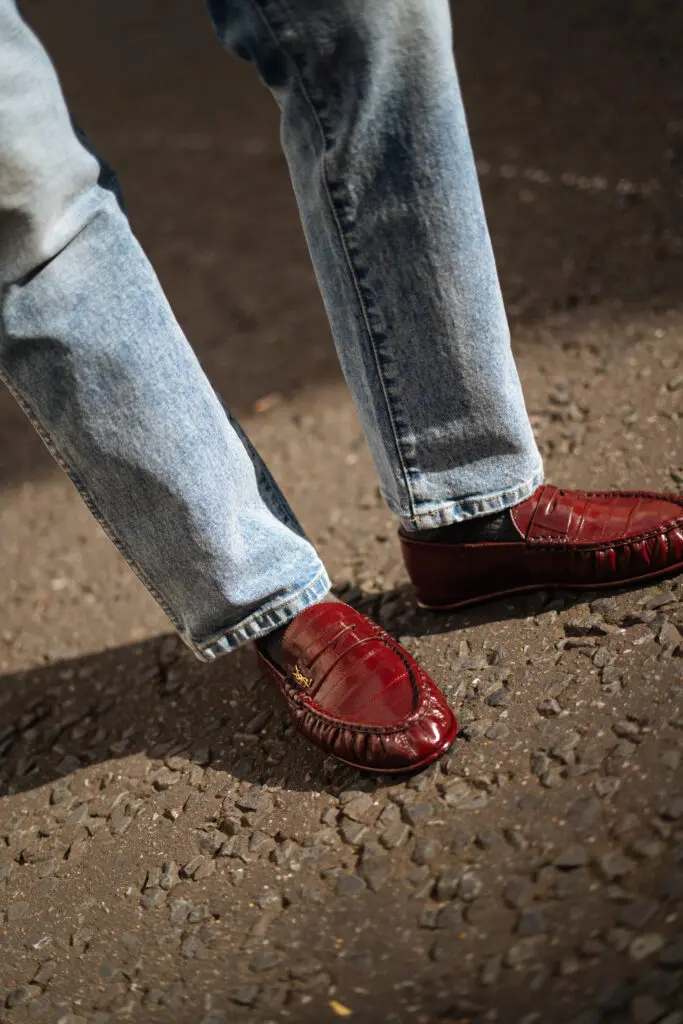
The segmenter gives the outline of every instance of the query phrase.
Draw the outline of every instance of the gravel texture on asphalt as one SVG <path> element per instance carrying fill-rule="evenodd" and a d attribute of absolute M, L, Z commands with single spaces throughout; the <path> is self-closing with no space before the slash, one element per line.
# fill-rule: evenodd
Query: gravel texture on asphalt
<path fill-rule="evenodd" d="M 419 658 L 458 710 L 461 734 L 441 762 L 413 778 L 380 782 L 325 758 L 297 737 L 247 651 L 203 666 L 171 635 L 162 614 L 98 529 L 7 395 L 0 395 L 0 576 L 4 589 L 0 642 L 0 1022 L 45 1024 L 323 1022 L 347 1017 L 356 1024 L 484 1024 L 683 1024 L 683 579 L 617 593 L 538 592 L 439 617 L 416 610 L 350 399 L 340 377 L 278 146 L 275 108 L 248 66 L 222 56 L 196 3 L 49 4 L 34 0 L 26 6 L 54 55 L 76 115 L 121 173 L 131 217 L 205 366 L 270 463 L 332 572 L 338 594 L 372 616 Z M 479 167 L 528 404 L 551 481 L 566 485 L 681 490 L 683 393 L 683 87 L 679 73 L 683 22 L 680 6 L 584 0 L 565 6 L 463 0 L 455 13 L 457 49 Z"/>

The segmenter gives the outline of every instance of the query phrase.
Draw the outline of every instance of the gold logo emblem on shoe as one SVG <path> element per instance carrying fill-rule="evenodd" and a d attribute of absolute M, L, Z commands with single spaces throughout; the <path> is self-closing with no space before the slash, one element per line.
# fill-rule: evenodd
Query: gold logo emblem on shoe
<path fill-rule="evenodd" d="M 292 678 L 300 685 L 307 688 L 312 684 L 312 679 L 303 674 L 298 665 L 295 665 L 292 671 Z"/>

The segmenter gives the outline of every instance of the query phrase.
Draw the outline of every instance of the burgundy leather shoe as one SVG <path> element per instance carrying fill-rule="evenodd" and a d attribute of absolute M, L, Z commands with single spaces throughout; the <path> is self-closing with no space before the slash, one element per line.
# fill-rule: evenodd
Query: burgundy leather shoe
<path fill-rule="evenodd" d="M 446 610 L 504 595 L 537 588 L 592 589 L 641 582 L 683 570 L 683 497 L 645 492 L 587 492 L 559 489 L 551 485 L 541 485 L 532 496 L 511 510 L 511 517 L 519 534 L 519 541 L 464 544 L 419 541 L 400 535 L 403 555 L 420 606 L 433 610 Z"/>
<path fill-rule="evenodd" d="M 298 730 L 316 746 L 351 766 L 376 772 L 403 772 L 424 767 L 446 751 L 456 736 L 457 722 L 439 689 L 408 653 L 376 624 L 342 602 L 326 602 L 304 609 L 288 627 L 283 640 L 285 672 L 257 650 L 260 667 L 278 685 Z"/>

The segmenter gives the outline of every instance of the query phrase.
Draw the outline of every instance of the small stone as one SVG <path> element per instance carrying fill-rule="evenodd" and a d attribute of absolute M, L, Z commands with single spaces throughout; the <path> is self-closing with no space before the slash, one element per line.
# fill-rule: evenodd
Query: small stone
<path fill-rule="evenodd" d="M 369 795 L 361 793 L 343 806 L 343 815 L 347 818 L 357 822 L 364 822 L 372 809 L 373 805 L 373 800 Z"/>
<path fill-rule="evenodd" d="M 470 902 L 476 899 L 480 895 L 483 890 L 483 883 L 477 875 L 467 870 L 462 876 L 458 890 L 459 897 L 466 902 Z"/>
<path fill-rule="evenodd" d="M 621 785 L 621 780 L 615 776 L 605 776 L 595 780 L 594 787 L 597 796 L 601 798 L 608 798 L 614 795 L 619 789 Z"/>
<path fill-rule="evenodd" d="M 523 939 L 518 943 L 511 945 L 504 955 L 503 961 L 506 966 L 514 968 L 531 959 L 535 953 L 535 939 Z"/>
<path fill-rule="evenodd" d="M 166 791 L 180 781 L 181 775 L 177 772 L 172 772 L 169 768 L 165 767 L 151 775 L 149 781 L 151 781 L 155 789 L 159 791 Z"/>
<path fill-rule="evenodd" d="M 576 618 L 567 620 L 564 624 L 565 636 L 572 637 L 605 636 L 611 631 L 605 624 L 598 614 L 592 614 L 583 618 Z"/>
<path fill-rule="evenodd" d="M 614 852 L 603 856 L 596 859 L 595 864 L 598 873 L 603 880 L 607 882 L 611 882 L 628 874 L 634 869 L 635 865 L 633 860 L 618 852 Z"/>
<path fill-rule="evenodd" d="M 249 965 L 250 969 L 255 972 L 262 972 L 270 970 L 280 965 L 284 961 L 284 956 L 280 953 L 274 951 L 266 950 L 255 955 Z"/>
<path fill-rule="evenodd" d="M 242 985 L 233 991 L 231 998 L 236 1004 L 243 1006 L 253 1006 L 259 994 L 259 987 L 256 985 Z"/>
<path fill-rule="evenodd" d="M 674 647 L 678 645 L 682 639 L 679 631 L 672 622 L 666 621 L 661 627 L 657 636 L 658 643 L 663 646 L 670 646 Z"/>
<path fill-rule="evenodd" d="M 633 998 L 630 1005 L 630 1013 L 633 1024 L 653 1024 L 660 1020 L 666 1009 L 659 1001 L 652 996 L 648 995 L 638 995 Z"/>
<path fill-rule="evenodd" d="M 568 1024 L 601 1024 L 602 1018 L 600 1011 L 591 1009 L 587 1009 L 571 1020 Z"/>
<path fill-rule="evenodd" d="M 418 927 L 428 929 L 436 929 L 436 920 L 438 912 L 438 908 L 428 905 L 423 907 L 418 918 Z"/>
<path fill-rule="evenodd" d="M 681 752 L 678 750 L 672 749 L 663 752 L 660 756 L 661 762 L 668 768 L 675 771 L 679 768 L 681 761 Z"/>
<path fill-rule="evenodd" d="M 485 698 L 485 702 L 488 706 L 496 708 L 501 707 L 506 707 L 510 702 L 510 694 L 508 689 L 504 686 L 495 690 Z"/>
<path fill-rule="evenodd" d="M 198 881 L 208 878 L 216 872 L 216 865 L 214 861 L 202 858 L 202 862 L 195 869 L 192 875 L 193 880 Z"/>
<path fill-rule="evenodd" d="M 322 904 L 325 900 L 326 893 L 318 886 L 304 884 L 300 890 L 300 898 L 303 903 L 309 905 L 315 905 Z"/>
<path fill-rule="evenodd" d="M 432 862 L 438 858 L 442 849 L 441 845 L 438 841 L 429 839 L 418 839 L 413 850 L 412 858 L 413 862 L 419 865 L 424 865 Z"/>
<path fill-rule="evenodd" d="M 325 808 L 320 817 L 321 823 L 328 826 L 335 826 L 338 822 L 338 812 L 336 808 L 332 806 Z"/>
<path fill-rule="evenodd" d="M 378 827 L 385 828 L 398 823 L 401 819 L 401 809 L 394 803 L 390 803 L 385 806 L 378 817 L 376 823 Z M 402 798 L 405 798 L 406 794 L 402 793 Z"/>
<path fill-rule="evenodd" d="M 506 904 L 513 909 L 520 909 L 530 904 L 533 899 L 535 890 L 533 885 L 526 879 L 522 878 L 516 878 L 509 881 L 506 885 L 503 891 L 503 898 Z"/>
<path fill-rule="evenodd" d="M 264 814 L 270 813 L 273 809 L 274 805 L 274 800 L 272 794 L 257 787 L 253 787 L 246 792 L 239 795 L 235 798 L 235 806 L 246 813 L 256 812 Z"/>
<path fill-rule="evenodd" d="M 265 1010 L 278 1011 L 282 1009 L 287 998 L 288 990 L 286 986 L 281 984 L 264 985 L 259 994 L 256 1004 L 256 1008 L 261 1011 Z"/>
<path fill-rule="evenodd" d="M 557 642 L 556 646 L 559 650 L 568 651 L 574 650 L 585 651 L 590 651 L 597 646 L 597 638 L 594 636 L 587 636 L 583 637 L 569 637 Z"/>
<path fill-rule="evenodd" d="M 548 755 L 541 751 L 531 754 L 530 765 L 531 772 L 534 776 L 539 777 L 545 775 L 552 763 Z"/>
<path fill-rule="evenodd" d="M 5 1005 L 7 1009 L 12 1009 L 27 1003 L 41 995 L 41 988 L 37 985 L 27 985 L 10 991 L 5 1000 Z"/>
<path fill-rule="evenodd" d="M 546 916 L 546 907 L 542 905 L 533 905 L 522 909 L 516 927 L 516 933 L 521 937 L 533 936 L 547 933 L 549 928 Z"/>
<path fill-rule="evenodd" d="M 683 967 L 683 938 L 680 938 L 668 944 L 662 948 L 659 957 L 659 963 L 663 966 L 671 968 L 679 968 Z"/>
<path fill-rule="evenodd" d="M 210 829 L 201 834 L 199 840 L 200 851 L 210 857 L 214 857 L 218 852 L 222 846 L 225 840 L 225 833 L 216 829 Z"/>
<path fill-rule="evenodd" d="M 436 914 L 435 925 L 436 929 L 445 929 L 460 926 L 463 920 L 462 914 L 462 910 L 459 904 L 452 902 L 442 907 Z"/>
<path fill-rule="evenodd" d="M 573 731 L 569 731 L 564 735 L 560 741 L 551 748 L 551 754 L 565 764 L 573 764 L 576 759 L 576 755 L 575 750 L 581 739 L 580 733 Z"/>
<path fill-rule="evenodd" d="M 392 869 L 387 857 L 383 856 L 375 856 L 364 859 L 358 870 L 359 874 L 367 884 L 369 889 L 374 892 L 378 892 L 385 883 L 389 877 Z"/>
<path fill-rule="evenodd" d="M 679 796 L 671 799 L 667 803 L 661 810 L 661 815 L 665 820 L 676 821 L 683 817 L 683 796 Z"/>
<path fill-rule="evenodd" d="M 339 896 L 346 896 L 358 894 L 366 889 L 366 885 L 362 878 L 355 875 L 343 875 L 338 881 L 335 893 Z"/>
<path fill-rule="evenodd" d="M 403 805 L 403 818 L 407 824 L 416 827 L 425 824 L 434 813 L 434 809 L 432 805 L 428 803 L 408 803 Z"/>
<path fill-rule="evenodd" d="M 399 822 L 395 825 L 390 826 L 382 832 L 379 838 L 380 843 L 387 849 L 395 849 L 402 845 L 407 839 L 410 834 L 410 830 L 408 826 Z"/>
<path fill-rule="evenodd" d="M 485 737 L 489 740 L 493 741 L 506 738 L 509 735 L 510 731 L 509 727 L 503 722 L 495 722 L 485 731 Z"/>
<path fill-rule="evenodd" d="M 480 980 L 483 985 L 488 986 L 494 985 L 499 980 L 502 968 L 502 955 L 496 954 L 486 959 L 482 965 L 480 973 Z"/>
<path fill-rule="evenodd" d="M 183 899 L 174 900 L 171 906 L 170 919 L 170 923 L 176 926 L 181 925 L 187 921 L 192 905 L 190 902 Z"/>
<path fill-rule="evenodd" d="M 527 849 L 529 844 L 527 839 L 523 832 L 518 828 L 505 828 L 503 831 L 504 838 L 512 848 L 518 852 L 522 852 Z"/>
<path fill-rule="evenodd" d="M 168 893 L 159 887 L 153 887 L 145 890 L 140 900 L 140 906 L 146 909 L 158 908 L 164 905 Z"/>
<path fill-rule="evenodd" d="M 255 830 L 250 837 L 248 845 L 248 849 L 250 853 L 259 854 L 267 853 L 274 849 L 276 844 L 274 839 L 263 832 L 259 830 Z"/>
<path fill-rule="evenodd" d="M 168 862 L 164 862 L 159 880 L 159 884 L 162 889 L 169 892 L 173 887 L 179 883 L 178 865 L 173 861 Z"/>
<path fill-rule="evenodd" d="M 10 904 L 6 913 L 7 924 L 12 923 L 21 919 L 25 916 L 29 908 L 29 903 L 22 901 Z"/>
<path fill-rule="evenodd" d="M 642 624 L 648 624 L 658 617 L 655 610 L 642 610 L 627 614 L 624 618 L 622 624 L 626 627 Z"/>
<path fill-rule="evenodd" d="M 310 958 L 289 966 L 289 974 L 292 979 L 297 980 L 304 980 L 319 974 L 323 969 L 323 965 L 321 961 L 315 958 Z"/>
<path fill-rule="evenodd" d="M 435 899 L 439 902 L 445 902 L 453 899 L 457 894 L 463 874 L 462 869 L 458 868 L 448 868 L 441 872 L 437 879 L 435 889 Z"/>
<path fill-rule="evenodd" d="M 560 869 L 569 870 L 583 866 L 588 863 L 588 855 L 584 846 L 578 844 L 574 844 L 563 851 L 554 859 L 553 863 L 555 867 Z"/>
<path fill-rule="evenodd" d="M 612 725 L 612 730 L 617 737 L 633 740 L 636 742 L 639 740 L 641 731 L 639 726 L 634 722 L 626 720 L 623 720 Z"/>
<path fill-rule="evenodd" d="M 648 609 L 657 609 L 677 601 L 675 594 L 670 590 L 665 590 L 656 593 L 647 599 L 644 604 L 644 607 Z"/>
<path fill-rule="evenodd" d="M 631 844 L 630 851 L 633 855 L 643 859 L 653 859 L 661 856 L 666 848 L 664 843 L 657 839 L 638 839 Z"/>
<path fill-rule="evenodd" d="M 664 944 L 662 936 L 656 933 L 647 933 L 633 939 L 629 947 L 629 953 L 632 959 L 638 961 L 642 960 L 652 955 L 660 950 Z"/>
<path fill-rule="evenodd" d="M 538 713 L 544 717 L 556 717 L 560 715 L 562 710 L 561 706 L 555 698 L 544 698 L 537 706 Z"/>
<path fill-rule="evenodd" d="M 204 904 L 191 906 L 187 920 L 189 924 L 197 924 L 205 920 L 210 916 L 208 906 Z"/>
<path fill-rule="evenodd" d="M 539 781 L 543 787 L 549 789 L 556 788 L 562 784 L 562 774 L 560 770 L 555 768 L 545 771 L 540 777 Z"/>
<path fill-rule="evenodd" d="M 605 933 L 605 938 L 610 947 L 618 952 L 622 952 L 628 948 L 633 937 L 633 933 L 629 930 L 622 928 L 611 928 Z"/>
<path fill-rule="evenodd" d="M 583 942 L 579 948 L 579 953 L 583 956 L 589 958 L 595 958 L 600 959 L 606 954 L 607 948 L 603 942 L 597 938 L 588 938 Z"/>
<path fill-rule="evenodd" d="M 653 900 L 647 899 L 636 899 L 623 909 L 619 915 L 618 923 L 625 926 L 636 930 L 642 928 L 659 911 L 659 904 Z"/>
<path fill-rule="evenodd" d="M 279 893 L 268 891 L 256 898 L 256 902 L 260 909 L 269 910 L 281 909 L 283 905 L 283 898 Z"/>
<path fill-rule="evenodd" d="M 190 934 L 183 939 L 180 946 L 180 951 L 182 956 L 187 959 L 207 960 L 210 956 L 210 952 L 198 936 L 194 934 Z"/>
<path fill-rule="evenodd" d="M 32 980 L 34 984 L 44 988 L 48 985 L 55 973 L 57 966 L 56 962 L 53 960 L 49 960 L 40 965 Z"/>
<path fill-rule="evenodd" d="M 561 977 L 567 977 L 576 974 L 580 969 L 580 964 L 577 957 L 571 953 L 562 957 L 558 966 L 558 972 Z"/>
<path fill-rule="evenodd" d="M 367 832 L 367 827 L 361 823 L 349 820 L 343 821 L 339 828 L 340 835 L 344 843 L 354 846 L 360 845 Z"/>

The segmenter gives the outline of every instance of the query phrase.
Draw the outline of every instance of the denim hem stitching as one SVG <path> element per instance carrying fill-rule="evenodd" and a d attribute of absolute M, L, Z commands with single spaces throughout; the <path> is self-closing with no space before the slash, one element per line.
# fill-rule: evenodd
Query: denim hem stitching
<path fill-rule="evenodd" d="M 201 661 L 211 662 L 221 655 L 234 651 L 238 647 L 289 623 L 293 618 L 307 607 L 319 602 L 331 590 L 331 581 L 323 565 L 312 581 L 282 600 L 271 606 L 266 605 L 239 623 L 224 630 L 208 639 L 200 640 L 185 639 L 186 644 Z"/>
<path fill-rule="evenodd" d="M 464 498 L 442 504 L 435 508 L 423 511 L 411 516 L 405 516 L 401 510 L 392 509 L 399 519 L 402 526 L 406 528 L 428 529 L 462 522 L 508 509 L 530 497 L 543 481 L 544 477 L 542 464 L 532 477 L 510 488 L 496 492 Z"/>

